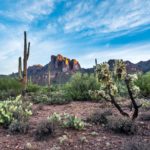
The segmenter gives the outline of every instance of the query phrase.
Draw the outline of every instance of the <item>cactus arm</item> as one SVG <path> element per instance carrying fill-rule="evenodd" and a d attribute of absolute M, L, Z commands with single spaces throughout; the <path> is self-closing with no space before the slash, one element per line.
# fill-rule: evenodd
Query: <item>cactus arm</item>
<path fill-rule="evenodd" d="M 28 50 L 26 56 L 27 54 L 27 60 L 28 60 L 30 52 L 30 42 L 28 42 Z"/>
<path fill-rule="evenodd" d="M 22 61 L 21 57 L 19 57 L 18 62 L 18 75 L 20 81 L 22 78 Z"/>

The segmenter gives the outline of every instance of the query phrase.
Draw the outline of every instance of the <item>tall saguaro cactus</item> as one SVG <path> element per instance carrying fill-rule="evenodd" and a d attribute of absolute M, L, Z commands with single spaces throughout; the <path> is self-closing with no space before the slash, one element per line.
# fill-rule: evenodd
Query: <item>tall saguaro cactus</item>
<path fill-rule="evenodd" d="M 19 66 L 18 64 L 19 68 L 18 66 L 19 79 L 23 84 L 24 85 L 24 89 L 26 89 L 27 83 L 27 62 L 29 57 L 30 49 L 30 42 L 27 43 L 27 34 L 25 30 L 24 33 L 24 48 L 23 63 L 23 75 L 22 72 L 22 61 L 20 56 L 19 59 Z"/>

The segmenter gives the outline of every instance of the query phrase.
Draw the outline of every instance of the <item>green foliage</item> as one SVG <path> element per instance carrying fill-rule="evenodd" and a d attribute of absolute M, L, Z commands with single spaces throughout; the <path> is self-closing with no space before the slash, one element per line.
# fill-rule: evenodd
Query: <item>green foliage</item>
<path fill-rule="evenodd" d="M 41 140 L 46 140 L 47 137 L 48 139 L 48 137 L 53 135 L 54 133 L 54 129 L 55 129 L 53 125 L 50 121 L 46 120 L 42 120 L 37 126 L 35 130 L 34 135 L 35 139 L 40 141 Z"/>
<path fill-rule="evenodd" d="M 20 95 L 15 98 L 17 99 L 11 100 L 13 99 L 0 102 L 0 124 L 5 125 L 3 126 L 8 126 L 12 121 L 16 120 L 25 122 L 27 121 L 29 116 L 33 114 L 32 113 L 31 108 L 32 104 L 27 102 L 26 103 L 22 101 L 22 97 Z"/>
<path fill-rule="evenodd" d="M 43 94 L 40 93 L 35 95 L 34 93 L 32 96 L 32 101 L 35 103 L 42 103 L 52 105 L 56 104 L 60 105 L 69 103 L 71 100 L 65 92 L 66 91 L 59 91 L 55 92 L 51 92 L 47 94 L 49 95 Z"/>
<path fill-rule="evenodd" d="M 71 115 L 66 113 L 62 114 L 55 113 L 50 116 L 48 118 L 49 121 L 56 124 L 60 124 L 62 127 L 74 129 L 78 130 L 82 130 L 84 127 L 84 123 L 81 119 L 74 115 Z"/>
<path fill-rule="evenodd" d="M 111 117 L 113 116 L 107 118 L 108 120 L 107 127 L 113 131 L 117 133 L 121 133 L 129 135 L 134 134 L 137 132 L 137 126 L 131 119 L 124 117 Z"/>
<path fill-rule="evenodd" d="M 55 92 L 51 92 L 48 99 L 46 103 L 52 105 L 56 104 L 59 105 L 66 104 L 71 102 L 71 98 L 69 97 L 68 96 L 65 92 L 66 91 L 59 91 Z"/>
<path fill-rule="evenodd" d="M 90 75 L 90 76 L 86 74 L 76 73 L 76 74 L 72 76 L 71 80 L 66 84 L 64 88 L 68 96 L 72 98 L 74 100 L 91 100 L 91 97 L 89 93 L 89 90 L 94 90 L 99 89 L 99 85 L 100 86 L 96 79 L 95 79 L 93 75 Z"/>
<path fill-rule="evenodd" d="M 62 119 L 61 115 L 55 112 L 54 113 L 46 119 L 50 120 L 49 121 L 54 123 L 55 122 L 59 124 L 60 123 Z"/>
<path fill-rule="evenodd" d="M 142 102 L 142 108 L 148 110 L 150 109 L 150 101 L 144 100 Z"/>
<path fill-rule="evenodd" d="M 84 127 L 84 123 L 81 119 L 74 115 L 66 114 L 64 114 L 64 118 L 63 125 L 64 127 L 78 130 L 82 130 Z"/>
<path fill-rule="evenodd" d="M 28 83 L 27 90 L 26 88 L 27 92 L 31 92 L 35 93 L 40 91 L 41 89 L 42 88 L 38 85 L 30 83 L 29 85 Z"/>
<path fill-rule="evenodd" d="M 147 72 L 149 73 L 139 75 L 138 78 L 137 82 L 136 80 L 136 84 L 140 89 L 141 95 L 145 97 L 150 97 L 150 72 Z"/>
<path fill-rule="evenodd" d="M 10 97 L 16 97 L 17 95 L 21 93 L 22 86 L 20 82 L 17 80 L 13 78 L 7 77 L 2 77 L 4 78 L 0 78 L 0 100 L 4 100 Z"/>
<path fill-rule="evenodd" d="M 97 111 L 95 112 L 86 119 L 88 120 L 86 121 L 91 122 L 95 124 L 107 124 L 108 120 L 107 122 L 107 117 L 112 115 L 112 111 L 108 109 L 108 110 L 101 111 Z"/>

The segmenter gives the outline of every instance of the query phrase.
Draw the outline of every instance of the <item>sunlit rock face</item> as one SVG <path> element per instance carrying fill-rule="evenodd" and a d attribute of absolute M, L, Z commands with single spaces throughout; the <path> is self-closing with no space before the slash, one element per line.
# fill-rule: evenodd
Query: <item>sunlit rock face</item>
<path fill-rule="evenodd" d="M 53 55 L 51 57 L 50 63 L 50 68 L 51 82 L 54 83 L 64 83 L 69 80 L 70 76 L 81 69 L 79 62 L 75 59 L 70 59 L 59 54 L 57 56 Z M 30 66 L 28 69 L 28 78 L 29 76 L 31 80 L 32 78 L 32 82 L 38 84 L 43 85 L 47 85 L 48 83 L 48 66 L 49 64 L 48 64 L 44 66 L 40 65 L 38 65 Z M 61 82 L 60 80 L 61 77 Z"/>
<path fill-rule="evenodd" d="M 67 72 L 65 73 L 70 72 L 75 72 L 79 70 L 80 70 L 80 66 L 79 62 L 75 59 L 70 60 L 69 58 L 65 57 L 61 56 L 63 55 L 58 54 L 57 56 L 52 55 L 51 58 L 51 69 L 56 71 L 63 72 Z"/>

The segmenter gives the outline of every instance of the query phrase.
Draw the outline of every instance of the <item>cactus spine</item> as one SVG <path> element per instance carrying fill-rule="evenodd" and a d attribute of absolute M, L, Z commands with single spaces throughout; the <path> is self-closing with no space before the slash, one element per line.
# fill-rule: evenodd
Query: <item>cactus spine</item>
<path fill-rule="evenodd" d="M 26 90 L 27 82 L 27 62 L 29 57 L 30 49 L 30 42 L 27 43 L 27 35 L 25 30 L 24 32 L 24 51 L 23 66 L 23 75 L 22 72 L 22 61 L 20 56 L 19 59 L 19 64 L 18 67 L 19 65 L 18 69 L 19 67 L 18 71 L 19 75 L 19 80 L 22 81 L 24 88 L 24 90 Z"/>

